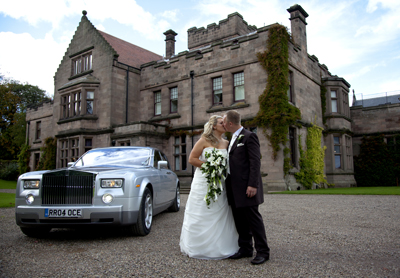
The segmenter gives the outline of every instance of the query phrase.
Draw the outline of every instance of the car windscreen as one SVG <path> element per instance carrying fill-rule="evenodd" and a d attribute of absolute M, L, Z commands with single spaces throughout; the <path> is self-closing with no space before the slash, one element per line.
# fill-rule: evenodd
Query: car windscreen
<path fill-rule="evenodd" d="M 151 153 L 151 150 L 147 149 L 133 148 L 114 148 L 110 149 L 95 149 L 88 152 L 79 159 L 75 165 L 75 167 L 79 167 L 108 166 L 145 166 L 149 165 Z"/>

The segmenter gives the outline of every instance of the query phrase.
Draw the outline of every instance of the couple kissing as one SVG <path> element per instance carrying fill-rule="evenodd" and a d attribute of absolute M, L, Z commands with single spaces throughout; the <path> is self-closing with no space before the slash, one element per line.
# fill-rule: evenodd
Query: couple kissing
<path fill-rule="evenodd" d="M 246 257 L 253 257 L 253 248 L 256 252 L 255 257 L 251 260 L 251 264 L 261 264 L 269 260 L 270 250 L 268 246 L 263 220 L 258 208 L 264 201 L 263 187 L 260 170 L 261 163 L 260 144 L 256 134 L 245 129 L 241 125 L 241 115 L 236 111 L 230 110 L 223 117 L 215 115 L 210 117 L 209 121 L 204 126 L 204 132 L 191 151 L 189 158 L 189 163 L 196 167 L 185 211 L 180 240 L 181 252 L 193 258 L 202 259 L 240 259 Z M 233 134 L 230 142 L 221 137 L 227 131 Z"/>

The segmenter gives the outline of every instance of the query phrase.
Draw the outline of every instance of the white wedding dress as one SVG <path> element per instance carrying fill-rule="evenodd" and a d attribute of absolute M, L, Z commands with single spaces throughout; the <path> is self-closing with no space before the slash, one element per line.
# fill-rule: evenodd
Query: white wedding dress
<path fill-rule="evenodd" d="M 207 179 L 202 175 L 201 170 L 197 168 L 194 175 L 189 196 L 186 205 L 180 240 L 180 244 L 181 252 L 193 258 L 202 259 L 223 259 L 232 255 L 238 251 L 238 234 L 236 230 L 231 209 L 228 204 L 224 180 L 223 185 L 224 190 L 215 202 L 212 201 L 208 209 L 204 200 L 207 190 Z M 204 149 L 199 159 L 206 162 L 205 153 L 212 150 L 212 146 Z M 227 150 L 223 149 L 218 150 L 226 154 Z"/>

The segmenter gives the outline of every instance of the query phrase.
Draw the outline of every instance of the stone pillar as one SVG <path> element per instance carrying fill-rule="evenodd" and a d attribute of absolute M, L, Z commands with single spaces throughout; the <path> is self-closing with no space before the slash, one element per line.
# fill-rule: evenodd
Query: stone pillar
<path fill-rule="evenodd" d="M 176 43 L 175 36 L 178 34 L 171 29 L 163 33 L 166 37 L 165 42 L 166 40 L 166 58 L 168 59 L 175 54 L 175 41 Z"/>
<path fill-rule="evenodd" d="M 300 47 L 303 52 L 304 50 L 306 54 L 307 52 L 307 48 L 306 27 L 307 23 L 306 22 L 306 18 L 309 16 L 301 6 L 297 4 L 292 6 L 288 9 L 286 10 L 290 13 L 291 27 L 291 33 L 295 44 L 296 44 Z"/>

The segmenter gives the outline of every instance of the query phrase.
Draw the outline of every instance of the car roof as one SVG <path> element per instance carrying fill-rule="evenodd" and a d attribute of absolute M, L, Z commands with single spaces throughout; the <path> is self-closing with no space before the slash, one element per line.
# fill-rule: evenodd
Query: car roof
<path fill-rule="evenodd" d="M 110 149 L 140 149 L 156 150 L 160 150 L 157 148 L 151 147 L 135 146 L 109 146 L 111 147 L 106 147 L 96 148 L 90 149 L 93 150 Z"/>

